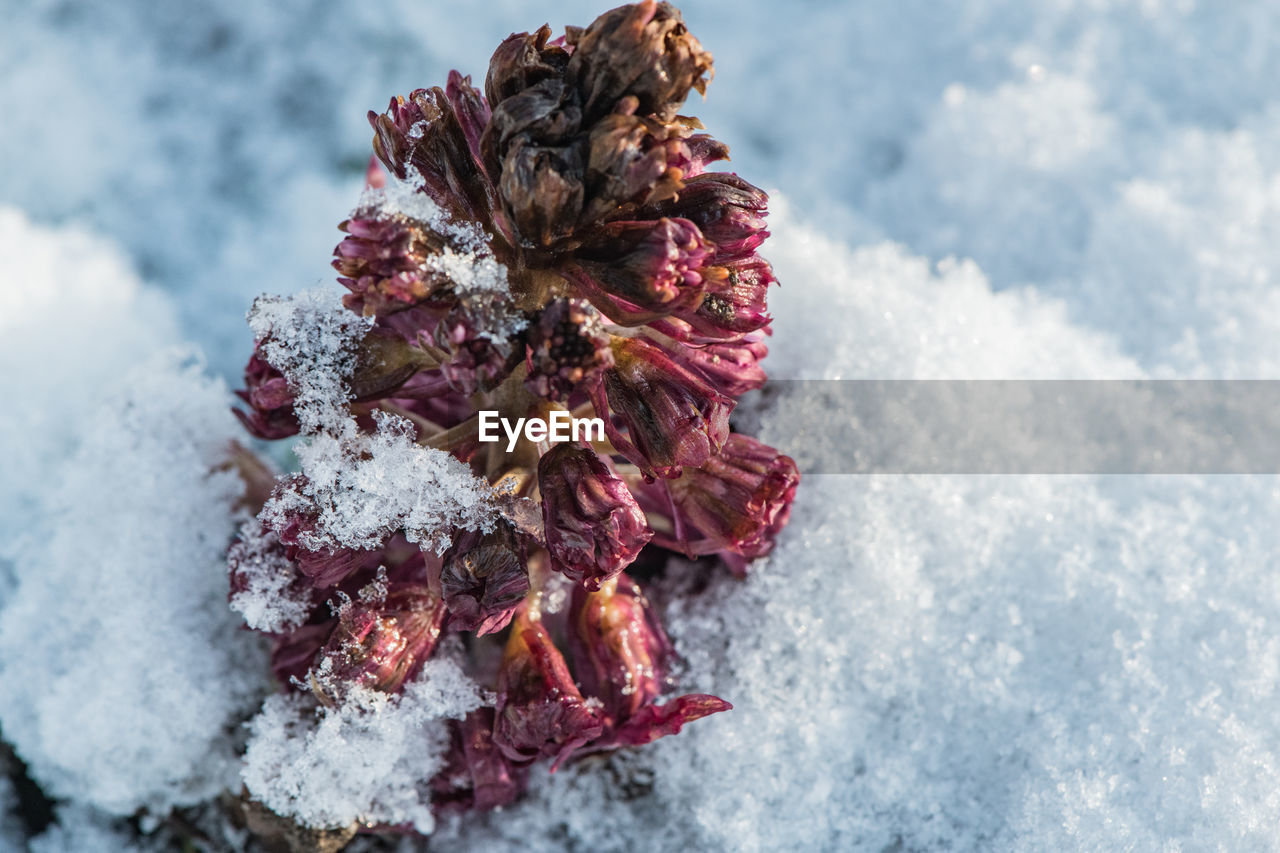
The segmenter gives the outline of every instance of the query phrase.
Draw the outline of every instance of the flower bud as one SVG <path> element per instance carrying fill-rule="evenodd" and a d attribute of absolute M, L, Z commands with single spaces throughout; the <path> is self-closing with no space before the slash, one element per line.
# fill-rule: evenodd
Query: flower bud
<path fill-rule="evenodd" d="M 246 388 L 235 392 L 238 397 L 250 406 L 250 411 L 246 413 L 239 409 L 233 409 L 234 414 L 251 434 L 260 439 L 271 440 L 297 435 L 300 427 L 294 408 L 294 397 L 284 376 L 259 355 L 263 343 L 259 341 L 246 366 L 244 374 Z"/>
<path fill-rule="evenodd" d="M 710 163 L 729 159 L 729 147 L 707 134 L 695 134 L 683 140 L 683 148 L 668 157 L 668 166 L 680 169 L 684 180 L 703 174 Z"/>
<path fill-rule="evenodd" d="M 668 3 L 646 1 L 606 11 L 583 31 L 569 30 L 568 41 L 574 48 L 568 63 L 566 76 L 580 91 L 585 115 L 593 117 L 609 113 L 620 98 L 628 95 L 636 97 L 639 103 L 637 114 L 654 114 L 665 121 L 673 118 L 693 87 L 703 94 L 711 73 L 712 57 L 687 30 L 678 11 Z"/>
<path fill-rule="evenodd" d="M 590 589 L 595 589 L 628 566 L 652 536 L 645 517 L 628 488 L 592 450 L 573 441 L 554 445 L 539 461 L 538 470 L 546 544 L 554 568 Z"/>
<path fill-rule="evenodd" d="M 496 109 L 506 99 L 534 86 L 544 80 L 561 78 L 570 55 L 559 43 L 561 39 L 550 41 L 551 27 L 544 25 L 533 34 L 525 33 L 511 35 L 497 49 L 492 56 L 485 82 L 485 91 L 490 108 Z"/>
<path fill-rule="evenodd" d="M 755 253 L 715 268 L 724 270 L 723 277 L 711 278 L 703 299 L 692 311 L 681 307 L 670 316 L 652 324 L 655 329 L 675 339 L 687 342 L 701 342 L 739 340 L 748 334 L 761 330 L 772 321 L 766 307 L 767 287 L 776 282 L 770 264 Z"/>
<path fill-rule="evenodd" d="M 685 523 L 683 537 L 677 542 L 659 542 L 669 547 L 676 547 L 692 556 L 726 550 L 750 559 L 770 553 L 779 530 L 785 525 L 800 477 L 794 461 L 755 439 L 737 433 L 730 435 L 720 452 L 698 468 L 687 469 L 681 478 L 667 483 L 673 504 Z"/>
<path fill-rule="evenodd" d="M 354 573 L 374 568 L 383 560 L 383 553 L 379 550 L 360 550 L 343 547 L 329 549 L 313 550 L 305 544 L 318 525 L 315 517 L 298 511 L 286 514 L 276 531 L 280 542 L 284 545 L 288 558 L 294 562 L 299 572 L 308 578 L 312 585 L 319 589 L 325 589 L 339 583 Z M 284 487 L 296 487 L 296 480 L 285 480 L 278 488 L 276 494 Z"/>
<path fill-rule="evenodd" d="M 617 450 L 640 468 L 647 477 L 678 477 L 683 466 L 698 467 L 718 451 L 728 436 L 728 417 L 735 404 L 690 369 L 677 364 L 662 348 L 643 338 L 616 339 L 614 346 L 615 365 L 590 392 L 593 404 L 604 420 L 606 434 Z"/>
<path fill-rule="evenodd" d="M 531 392 L 545 399 L 561 401 L 566 399 L 580 387 L 596 381 L 604 370 L 613 365 L 613 354 L 610 345 L 611 336 L 601 326 L 599 315 L 586 300 L 570 299 L 555 299 L 546 306 L 526 334 L 526 364 L 528 373 L 525 385 Z"/>
<path fill-rule="evenodd" d="M 586 189 L 583 183 L 584 155 L 580 144 L 542 146 L 520 135 L 507 149 L 501 161 L 499 192 L 504 204 L 504 212 L 519 235 L 521 244 L 529 248 L 539 249 L 549 247 L 571 235 L 577 226 L 583 207 Z"/>
<path fill-rule="evenodd" d="M 672 647 L 638 585 L 625 574 L 621 574 L 593 592 L 575 588 L 570 615 L 570 648 L 575 669 L 584 694 L 601 698 L 606 713 L 616 724 L 629 719 L 642 707 L 653 702 L 664 690 Z"/>
<path fill-rule="evenodd" d="M 375 132 L 374 151 L 389 171 L 401 179 L 421 184 L 422 190 L 451 215 L 457 218 L 483 222 L 488 220 L 490 190 L 482 172 L 478 174 L 466 133 L 450 99 L 439 87 L 413 91 L 407 98 L 399 96 L 392 99 L 386 112 L 380 115 L 370 110 L 368 117 Z M 468 123 L 473 123 L 482 110 L 475 102 L 480 97 L 467 95 Z M 461 102 L 463 81 L 455 82 L 454 102 Z"/>
<path fill-rule="evenodd" d="M 616 322 L 632 324 L 670 313 L 681 306 L 693 310 L 699 303 L 706 277 L 704 267 L 714 249 L 689 220 L 663 218 L 655 221 L 621 221 L 604 224 L 577 255 L 576 266 L 571 271 L 597 308 Z"/>
<path fill-rule="evenodd" d="M 470 76 L 464 77 L 456 71 L 450 71 L 445 89 L 445 97 L 452 109 L 464 139 L 474 167 L 485 180 L 486 189 L 492 185 L 486 174 L 480 146 L 480 139 L 491 117 L 490 109 L 484 98 L 478 90 L 472 86 Z"/>
<path fill-rule="evenodd" d="M 554 770 L 576 750 L 602 734 L 602 722 L 598 712 L 585 701 L 571 677 L 563 657 L 539 621 L 530 617 L 527 608 L 523 608 L 514 621 L 498 676 L 494 741 L 503 754 L 512 761 L 525 762 L 555 755 Z"/>
<path fill-rule="evenodd" d="M 435 326 L 433 336 L 435 345 L 450 355 L 449 360 L 441 365 L 441 372 L 451 388 L 464 395 L 494 389 L 517 363 L 509 346 L 496 343 L 488 337 L 479 333 L 478 325 L 468 309 L 463 304 L 457 304 Z"/>
<path fill-rule="evenodd" d="M 327 703 L 339 701 L 347 690 L 358 687 L 393 693 L 415 674 L 434 649 L 445 613 L 443 602 L 425 584 L 395 584 L 382 600 L 348 602 L 340 608 L 338 624 L 329 638 L 310 673 L 311 684 L 318 697 Z"/>
<path fill-rule="evenodd" d="M 356 215 L 339 226 L 348 236 L 335 248 L 333 266 L 340 274 L 339 281 L 351 291 L 343 300 L 345 306 L 366 316 L 380 316 L 402 310 L 407 306 L 427 300 L 449 285 L 448 277 L 426 265 L 426 258 L 442 251 L 445 245 L 443 237 L 420 223 L 408 219 L 382 217 L 372 211 L 358 211 Z"/>
<path fill-rule="evenodd" d="M 501 520 L 495 529 L 488 533 L 469 531 L 460 534 L 445 557 L 441 577 L 442 592 L 451 616 L 451 626 L 482 635 L 498 631 L 509 623 L 516 608 L 530 588 L 524 548 L 510 524 Z"/>
<path fill-rule="evenodd" d="M 757 337 L 734 342 L 714 342 L 698 346 L 687 346 L 673 347 L 671 351 L 676 361 L 696 371 L 721 393 L 735 398 L 749 391 L 762 388 L 767 378 L 759 362 L 766 356 L 768 351 L 765 343 Z"/>
<path fill-rule="evenodd" d="M 671 197 L 682 189 L 682 173 L 672 162 L 688 160 L 687 150 L 680 139 L 681 128 L 667 126 L 653 119 L 616 112 L 602 118 L 588 133 L 587 189 L 581 223 L 588 227 L 623 204 L 634 202 L 646 202 Z M 634 109 L 634 98 L 627 98 L 622 105 L 622 109 Z"/>
<path fill-rule="evenodd" d="M 467 714 L 465 718 L 451 726 L 451 742 L 444 769 L 432 780 L 432 800 L 435 805 L 487 810 L 512 803 L 524 791 L 527 769 L 512 764 L 493 743 L 495 717 L 494 708 L 482 707 Z"/>
<path fill-rule="evenodd" d="M 643 213 L 655 216 L 680 217 L 691 221 L 715 247 L 713 263 L 719 265 L 748 256 L 768 238 L 765 220 L 768 198 L 765 192 L 732 173 L 708 173 L 686 180 L 678 197 L 646 206 Z"/>

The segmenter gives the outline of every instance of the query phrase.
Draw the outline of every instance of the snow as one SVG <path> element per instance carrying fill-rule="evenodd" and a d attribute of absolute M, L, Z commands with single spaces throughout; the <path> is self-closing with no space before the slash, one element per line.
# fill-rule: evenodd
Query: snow
<path fill-rule="evenodd" d="M 248 314 L 248 324 L 260 346 L 262 357 L 286 378 L 301 428 L 307 434 L 323 431 L 354 435 L 356 428 L 346 409 L 350 396 L 348 381 L 355 364 L 356 349 L 373 321 L 342 308 L 340 287 L 330 286 L 287 296 L 259 296 Z"/>
<path fill-rule="evenodd" d="M 241 317 L 252 297 L 332 280 L 328 262 L 368 161 L 366 111 L 458 68 L 481 77 L 491 48 L 511 30 L 590 21 L 597 4 L 322 3 L 175 8 L 134 1 L 90 7 L 38 2 L 13 9 L 0 40 L 1 204 L 0 243 L 5 262 L 0 292 L 0 435 L 11 452 L 0 494 L 0 728 L 53 793 L 117 813 L 197 800 L 239 782 L 227 725 L 257 712 L 253 789 L 337 823 L 380 810 L 431 823 L 416 792 L 376 790 L 419 736 L 428 767 L 440 741 L 347 710 L 314 716 L 274 697 L 260 710 L 247 648 L 213 557 L 235 526 L 231 475 L 205 475 L 217 441 L 235 434 L 224 393 L 189 368 L 145 359 L 171 344 L 192 340 L 210 354 L 210 371 L 234 379 L 252 343 Z M 716 692 L 736 707 L 642 750 L 535 774 L 530 800 L 483 819 L 440 820 L 431 849 L 1269 849 L 1279 845 L 1280 725 L 1273 710 L 1280 664 L 1280 588 L 1274 578 L 1280 493 L 1275 477 L 918 477 L 807 477 L 779 550 L 743 584 L 718 577 L 691 599 L 663 590 L 670 633 L 689 662 L 682 689 Z M 1280 170 L 1278 12 L 1274 4 L 1141 0 L 937 3 L 876 0 L 859 4 L 685 4 L 686 20 L 718 60 L 707 101 L 689 107 L 734 148 L 734 170 L 777 191 L 767 252 L 779 269 L 769 371 L 781 378 L 1271 378 L 1277 374 Z M 390 747 L 352 772 L 348 799 L 289 775 L 284 757 L 318 769 L 335 755 L 326 738 L 349 732 Z M 87 850 L 94 821 L 67 810 L 44 844 Z M 403 471 L 423 464 L 389 420 L 373 442 Z M 766 440 L 820 415 L 812 409 L 759 412 Z M 376 521 L 363 519 L 334 542 L 379 536 Z M 433 720 L 467 703 L 429 700 Z M 282 725 L 308 734 L 282 743 Z"/>
<path fill-rule="evenodd" d="M 284 633 L 304 624 L 314 607 L 312 587 L 302 578 L 292 562 L 283 554 L 276 533 L 264 529 L 260 521 L 254 519 L 241 525 L 237 539 L 228 552 L 228 563 L 243 584 L 243 588 L 233 591 L 229 602 L 232 609 L 240 613 L 249 628 L 269 633 Z"/>
<path fill-rule="evenodd" d="M 354 433 L 342 437 L 324 432 L 295 447 L 305 482 L 291 485 L 269 501 L 260 516 L 279 532 L 285 527 L 287 514 L 300 511 L 318 513 L 316 528 L 303 534 L 299 541 L 312 550 L 339 548 L 376 549 L 395 531 L 403 529 L 407 539 L 442 553 L 450 544 L 449 529 L 457 527 L 488 531 L 500 513 L 491 489 L 462 463 L 444 451 L 417 446 L 412 423 L 404 417 L 375 413 L 376 430 L 373 434 Z"/>
<path fill-rule="evenodd" d="M 424 834 L 432 832 L 435 823 L 425 785 L 442 765 L 449 738 L 444 719 L 460 719 L 483 703 L 479 689 L 450 658 L 436 657 L 426 663 L 421 672 L 397 697 L 369 689 L 351 690 L 338 708 L 316 707 L 313 698 L 281 693 L 268 698 L 250 727 L 251 735 L 242 773 L 249 793 L 278 814 L 292 816 L 311 827 L 342 828 L 354 822 L 395 825 L 405 824 Z"/>
<path fill-rule="evenodd" d="M 236 774 L 234 726 L 255 707 L 267 680 L 259 668 L 266 660 L 255 639 L 240 630 L 225 603 L 228 591 L 224 555 L 233 527 L 233 507 L 244 489 L 238 475 L 225 468 L 227 447 L 237 428 L 227 409 L 225 386 L 204 376 L 201 364 L 179 354 L 161 354 L 119 373 L 101 406 L 80 421 L 76 450 L 47 468 L 40 512 L 16 551 L 15 580 L 0 616 L 0 727 L 48 792 L 124 816 L 143 808 L 165 813 L 172 805 L 199 802 L 220 791 Z"/>

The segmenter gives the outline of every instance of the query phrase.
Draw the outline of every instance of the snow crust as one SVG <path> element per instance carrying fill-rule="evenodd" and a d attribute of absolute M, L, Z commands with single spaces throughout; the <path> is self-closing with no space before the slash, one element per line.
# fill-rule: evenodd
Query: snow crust
<path fill-rule="evenodd" d="M 1280 666 L 1280 590 L 1275 579 L 1280 492 L 1275 477 L 1119 478 L 810 477 L 802 483 L 792 523 L 773 557 L 743 584 L 719 578 L 688 604 L 669 594 L 668 630 L 689 662 L 682 689 L 717 692 L 736 707 L 642 750 L 538 775 L 530 801 L 480 821 L 440 821 L 431 849 L 1232 850 L 1276 848 L 1280 728 L 1274 709 Z M 231 481 L 184 467 L 181 481 L 141 482 L 126 462 L 175 445 L 140 435 L 137 447 L 93 438 L 122 392 L 122 370 L 183 337 L 201 343 L 224 376 L 239 370 L 252 342 L 240 319 L 253 295 L 331 279 L 327 262 L 368 160 L 366 110 L 458 68 L 480 75 L 492 47 L 514 29 L 590 21 L 602 5 L 513 3 L 225 4 L 196 9 L 127 2 L 89 6 L 37 2 L 12 9 L 0 42 L 0 153 L 7 163 L 0 198 L 44 222 L 80 221 L 121 248 L 76 229 L 32 227 L 22 213 L 0 212 L 0 390 L 0 435 L 11 452 L 0 492 L 0 727 L 52 790 L 117 811 L 204 796 L 236 777 L 222 726 L 259 707 L 239 681 L 254 653 L 219 633 L 218 575 L 188 561 L 121 566 L 137 551 L 119 494 L 166 519 L 154 529 L 204 531 L 211 542 L 231 530 Z M 941 3 L 879 0 L 859 4 L 683 4 L 687 21 L 718 61 L 709 100 L 689 107 L 734 148 L 733 169 L 789 199 L 765 248 L 778 267 L 770 374 L 787 378 L 1276 377 L 1280 145 L 1278 14 L 1274 4 L 1141 0 Z M 202 390 L 141 381 L 138 406 L 165 405 L 200 438 L 224 428 Z M 260 721 L 314 732 L 287 749 L 313 749 L 326 723 L 271 701 Z M 180 488 L 224 508 L 193 520 L 151 498 Z M 793 428 L 803 413 L 763 411 L 764 439 Z M 332 813 L 341 822 L 375 801 L 362 787 Z M 114 643 L 102 620 L 130 624 L 135 646 Z M 171 696 L 200 685 L 199 702 L 157 703 L 157 683 Z M 94 825 L 67 812 L 50 839 Z M 138 284 L 131 263 L 171 294 L 171 302 Z M 179 582 L 192 608 L 172 631 Z M 408 795 L 391 808 L 428 819 Z M 162 670 L 133 665 L 164 650 Z"/>

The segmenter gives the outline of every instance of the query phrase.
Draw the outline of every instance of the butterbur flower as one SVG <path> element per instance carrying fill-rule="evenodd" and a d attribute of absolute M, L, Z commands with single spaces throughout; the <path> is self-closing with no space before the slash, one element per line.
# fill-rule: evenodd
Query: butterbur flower
<path fill-rule="evenodd" d="M 298 571 L 310 580 L 317 589 L 324 590 L 337 584 L 353 574 L 375 567 L 383 558 L 382 552 L 374 550 L 363 550 L 344 547 L 308 547 L 318 525 L 317 518 L 313 515 L 290 511 L 274 522 L 276 532 L 288 558 L 293 561 Z M 300 490 L 300 478 L 296 476 L 283 482 L 273 497 L 278 497 L 284 488 Z"/>
<path fill-rule="evenodd" d="M 667 314 L 680 307 L 694 307 L 700 303 L 704 283 L 710 270 L 703 269 L 713 249 L 689 220 L 663 218 L 655 221 L 620 221 L 602 226 L 592 241 L 579 251 L 575 277 L 598 308 L 616 322 L 643 321 Z"/>
<path fill-rule="evenodd" d="M 375 131 L 374 152 L 390 172 L 399 178 L 420 182 L 423 191 L 453 216 L 463 220 L 487 221 L 489 207 L 488 190 L 484 178 L 472 156 L 467 134 L 446 93 L 437 87 L 413 91 L 408 98 L 398 97 L 392 99 L 385 114 L 370 111 L 368 118 Z M 480 116 L 473 114 L 466 116 L 469 126 L 474 125 Z M 469 104 L 477 104 L 478 94 L 467 98 Z M 455 85 L 459 88 L 468 85 L 459 79 Z M 453 102 L 461 101 L 456 94 Z"/>
<path fill-rule="evenodd" d="M 446 554 L 440 580 L 444 598 L 451 616 L 451 625 L 482 635 L 499 630 L 509 623 L 516 608 L 530 588 L 524 545 L 512 527 L 504 521 L 489 533 L 468 532 L 461 535 Z"/>
<path fill-rule="evenodd" d="M 592 127 L 587 136 L 587 195 L 580 219 L 582 223 L 591 223 L 622 205 L 670 198 L 681 190 L 683 173 L 675 164 L 689 161 L 691 155 L 683 140 L 687 130 L 680 124 L 666 124 L 651 118 L 633 115 L 639 103 L 634 96 L 627 96 L 615 105 L 614 112 L 606 116 Z"/>
<path fill-rule="evenodd" d="M 526 90 L 547 79 L 560 79 L 568 63 L 569 54 L 560 43 L 551 41 L 551 27 L 544 25 L 533 33 L 514 34 L 501 43 L 492 56 L 485 80 L 485 92 L 490 106 L 495 107 L 507 98 Z"/>
<path fill-rule="evenodd" d="M 372 601 L 349 601 L 340 608 L 338 624 L 329 637 L 309 675 L 312 688 L 322 701 L 332 705 L 353 686 L 393 693 L 419 669 L 433 650 L 440 633 L 445 611 L 442 599 L 424 584 L 395 584 L 384 596 Z"/>
<path fill-rule="evenodd" d="M 477 334 L 477 321 L 463 305 L 456 305 L 434 328 L 434 343 L 450 356 L 441 366 L 441 372 L 452 388 L 464 395 L 469 395 L 478 390 L 487 391 L 496 387 L 514 365 L 511 347 L 497 344 L 487 337 Z"/>
<path fill-rule="evenodd" d="M 447 277 L 428 266 L 426 258 L 441 252 L 446 244 L 445 239 L 422 224 L 403 217 L 385 217 L 372 210 L 363 210 L 338 226 L 349 235 L 336 246 L 333 265 L 340 275 L 339 281 L 352 292 L 343 297 L 347 307 L 361 314 L 378 316 L 398 311 L 429 298 L 448 285 Z"/>
<path fill-rule="evenodd" d="M 601 739 L 592 744 L 593 749 L 645 744 L 664 736 L 678 733 L 686 723 L 733 707 L 718 697 L 702 694 L 687 694 L 658 705 L 656 701 L 667 685 L 667 671 L 674 651 L 639 587 L 624 574 L 593 592 L 576 589 L 570 616 L 570 643 L 574 663 L 584 694 L 602 700 L 607 728 Z"/>
<path fill-rule="evenodd" d="M 603 329 L 598 313 L 585 300 L 557 299 L 548 304 L 534 324 L 527 330 L 526 345 L 527 388 L 536 395 L 551 400 L 565 400 L 581 387 L 597 380 L 603 371 L 613 365 L 611 335 Z"/>
<path fill-rule="evenodd" d="M 767 346 L 759 337 L 729 342 L 713 342 L 698 346 L 687 346 L 674 349 L 671 354 L 682 364 L 694 370 L 724 395 L 735 398 L 749 391 L 762 388 L 767 378 L 760 363 L 767 354 Z"/>
<path fill-rule="evenodd" d="M 712 57 L 687 30 L 678 11 L 670 3 L 649 1 L 607 11 L 584 30 L 570 29 L 567 41 L 575 48 L 568 64 L 567 75 L 581 94 L 585 114 L 607 113 L 624 96 L 635 96 L 639 102 L 638 112 L 671 120 L 692 88 L 703 94 L 711 75 Z"/>
<path fill-rule="evenodd" d="M 620 575 L 596 590 L 575 589 L 570 612 L 570 646 L 575 669 L 584 694 L 600 698 L 607 714 L 615 721 L 626 721 L 642 707 L 653 702 L 665 689 L 668 663 L 673 651 L 664 631 L 653 615 L 638 585 L 626 575 Z"/>
<path fill-rule="evenodd" d="M 556 445 L 541 458 L 538 467 L 538 483 L 541 492 L 545 537 L 553 568 L 592 590 L 614 577 L 633 561 L 652 535 L 643 512 L 627 487 L 592 450 L 573 441 Z"/>
<path fill-rule="evenodd" d="M 599 712 L 586 701 L 573 681 L 563 657 L 539 619 L 533 617 L 526 606 L 514 619 L 498 676 L 494 741 L 503 754 L 512 761 L 527 762 L 546 757 L 555 757 L 554 770 L 577 749 L 600 735 L 604 727 Z"/>
<path fill-rule="evenodd" d="M 657 345 L 640 338 L 616 339 L 614 346 L 615 365 L 590 393 L 597 412 L 609 412 L 613 417 L 604 417 L 605 432 L 617 450 L 640 468 L 647 476 L 677 477 L 684 466 L 698 467 L 719 450 L 729 434 L 728 421 L 734 402 L 693 371 L 678 364 Z"/>
<path fill-rule="evenodd" d="M 368 689 L 399 694 L 442 649 L 485 689 L 488 702 L 452 723 L 443 766 L 403 781 L 406 788 L 431 793 L 433 807 L 489 809 L 512 802 L 524 791 L 532 766 L 650 742 L 731 705 L 703 693 L 663 697 L 673 681 L 674 653 L 657 615 L 628 569 L 640 559 L 650 590 L 667 585 L 662 549 L 718 557 L 735 573 L 771 549 L 787 517 L 799 477 L 793 461 L 729 428 L 736 398 L 763 385 L 773 270 L 759 252 L 766 237 L 767 195 L 738 175 L 707 171 L 730 151 L 681 109 L 693 90 L 704 94 L 713 63 L 671 4 L 648 1 L 616 8 L 556 39 L 548 26 L 506 38 L 491 57 L 482 91 L 456 71 L 441 88 L 418 88 L 370 116 L 374 138 L 368 190 L 342 228 L 333 264 L 346 290 L 342 328 L 367 329 L 358 341 L 343 339 L 341 376 L 306 376 L 305 340 L 333 340 L 329 326 L 291 336 L 289 380 L 267 362 L 281 342 L 260 340 L 246 370 L 241 419 L 255 436 L 279 439 L 305 430 L 304 474 L 279 479 L 258 520 L 275 536 L 269 557 L 248 565 L 255 527 L 230 554 L 233 592 L 279 598 L 254 604 L 273 642 L 272 667 L 286 690 L 312 691 L 321 702 L 341 705 Z M 457 508 L 422 505 L 453 496 L 415 480 L 414 519 L 472 511 L 476 488 L 488 515 L 460 524 L 391 529 L 373 540 L 351 536 L 344 506 L 360 504 L 365 486 L 381 508 L 400 481 L 381 467 L 402 455 L 448 465 L 468 483 Z M 565 412 L 602 421 L 604 436 L 572 441 L 537 431 Z M 297 417 L 291 382 L 330 390 L 336 417 Z M 318 487 L 348 463 L 364 465 L 339 503 Z M 394 415 L 411 445 L 383 453 L 378 425 Z M 491 443 L 491 410 L 515 427 Z M 448 542 L 442 555 L 419 546 Z"/>
<path fill-rule="evenodd" d="M 679 479 L 665 483 L 676 511 L 682 516 L 684 534 L 678 541 L 663 536 L 663 541 L 691 555 L 706 554 L 724 550 L 750 558 L 763 556 L 771 550 L 777 534 L 786 523 L 799 480 L 799 473 L 793 461 L 753 438 L 734 433 L 730 435 L 720 452 L 698 468 L 687 469 Z"/>
<path fill-rule="evenodd" d="M 650 206 L 642 212 L 653 217 L 677 217 L 690 221 L 714 247 L 714 263 L 722 263 L 746 257 L 759 247 L 769 235 L 765 220 L 768 198 L 766 193 L 738 176 L 730 173 L 710 173 L 688 179 L 677 197 Z"/>
<path fill-rule="evenodd" d="M 294 397 L 284 376 L 267 362 L 260 354 L 263 343 L 259 342 L 245 369 L 244 376 L 246 388 L 235 392 L 237 396 L 251 407 L 247 413 L 239 409 L 232 410 L 242 424 L 255 437 L 266 440 L 273 440 L 296 435 L 300 427 L 294 408 Z"/>

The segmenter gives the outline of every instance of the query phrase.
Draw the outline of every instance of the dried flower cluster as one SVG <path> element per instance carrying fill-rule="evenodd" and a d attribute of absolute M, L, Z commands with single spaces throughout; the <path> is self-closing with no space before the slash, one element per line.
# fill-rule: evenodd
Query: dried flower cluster
<path fill-rule="evenodd" d="M 276 573 L 273 590 L 296 611 L 274 624 L 274 668 L 282 680 L 333 705 L 355 686 L 395 693 L 451 634 L 458 635 L 475 677 L 493 688 L 496 700 L 456 724 L 447 765 L 432 781 L 434 802 L 487 809 L 519 796 L 529 764 L 649 742 L 730 705 L 714 696 L 687 695 L 665 700 L 674 653 L 639 583 L 625 572 L 645 547 L 724 558 L 736 573 L 769 550 L 787 518 L 799 477 L 792 460 L 729 427 L 736 396 L 762 385 L 771 266 L 756 253 L 765 236 L 766 194 L 735 174 L 705 170 L 729 150 L 678 112 L 692 88 L 704 92 L 712 60 L 667 3 L 644 2 L 615 9 L 553 41 L 549 27 L 507 38 L 493 55 L 482 93 L 454 71 L 445 88 L 419 89 L 371 117 L 376 156 L 395 179 L 376 171 L 335 252 L 347 309 L 368 323 L 346 367 L 347 410 L 367 438 L 394 419 L 419 446 L 448 453 L 490 488 L 497 511 L 490 523 L 452 528 L 441 554 L 405 526 L 384 531 L 373 548 L 325 541 L 321 511 L 295 498 L 308 494 L 305 474 L 281 479 L 260 520 L 232 549 L 233 593 L 262 582 L 263 566 Z M 298 406 L 302 390 L 276 357 L 267 333 L 246 368 L 244 425 L 258 438 L 275 439 L 309 431 Z M 604 420 L 606 439 L 593 444 L 521 441 L 513 451 L 476 440 L 479 410 L 496 410 L 507 418 L 543 418 L 560 409 Z"/>

